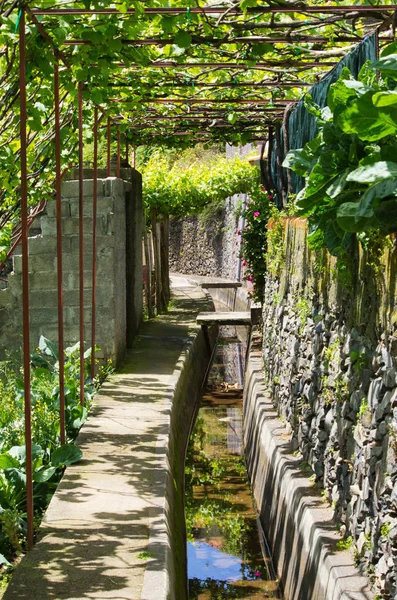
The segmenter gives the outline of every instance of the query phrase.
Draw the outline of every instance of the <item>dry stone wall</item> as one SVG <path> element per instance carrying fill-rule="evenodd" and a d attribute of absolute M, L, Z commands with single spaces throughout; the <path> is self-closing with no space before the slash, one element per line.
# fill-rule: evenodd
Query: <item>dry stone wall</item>
<path fill-rule="evenodd" d="M 111 177 L 98 180 L 97 247 L 97 314 L 96 322 L 97 342 L 101 349 L 97 356 L 119 362 L 124 355 L 127 343 L 127 327 L 135 333 L 142 315 L 142 204 L 139 173 L 129 170 L 124 176 L 128 181 Z M 32 350 L 37 345 L 41 334 L 57 344 L 58 332 L 55 202 L 48 202 L 46 211 L 34 224 L 36 235 L 29 238 L 30 337 Z M 79 339 L 79 186 L 78 181 L 65 181 L 62 188 L 63 275 L 65 346 L 75 344 Z M 22 258 L 17 250 L 13 256 L 13 270 L 8 276 L 7 288 L 0 290 L 0 360 L 8 351 L 19 350 L 22 342 Z M 88 179 L 84 181 L 84 230 L 85 332 L 86 348 L 91 346 L 92 235 L 92 203 L 93 181 Z"/>
<path fill-rule="evenodd" d="M 397 600 L 397 327 L 396 290 L 397 256 L 396 248 L 386 250 L 379 266 L 366 253 L 357 250 L 352 267 L 352 279 L 335 273 L 335 263 L 328 255 L 311 252 L 306 245 L 306 223 L 302 220 L 285 220 L 284 240 L 274 251 L 283 257 L 281 269 L 267 278 L 263 311 L 263 355 L 265 366 L 265 381 L 301 462 L 302 470 L 313 473 L 313 482 L 333 509 L 335 521 L 349 546 L 351 541 L 357 564 L 374 584 L 377 598 Z"/>
<path fill-rule="evenodd" d="M 170 220 L 170 270 L 179 273 L 207 276 L 213 276 L 231 279 L 236 279 L 237 263 L 239 251 L 239 218 L 237 209 L 242 200 L 240 196 L 233 196 L 225 201 L 224 208 L 207 223 L 202 224 L 197 216 L 182 218 L 174 218 Z"/>

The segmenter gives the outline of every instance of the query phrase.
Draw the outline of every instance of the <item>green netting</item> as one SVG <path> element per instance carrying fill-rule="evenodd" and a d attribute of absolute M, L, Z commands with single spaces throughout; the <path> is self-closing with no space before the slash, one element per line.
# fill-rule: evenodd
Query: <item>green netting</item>
<path fill-rule="evenodd" d="M 325 76 L 307 92 L 312 95 L 314 102 L 324 108 L 327 104 L 327 96 L 330 85 L 336 81 L 344 67 L 348 67 L 356 78 L 363 64 L 369 60 L 376 60 L 376 55 L 377 43 L 376 34 L 370 34 L 349 53 Z M 316 118 L 308 113 L 304 106 L 303 99 L 297 105 L 294 111 L 290 114 L 288 130 L 289 132 L 289 145 L 290 149 L 302 148 L 307 142 L 315 138 L 317 134 Z M 271 156 L 271 173 L 274 185 L 277 192 L 277 204 L 281 207 L 281 189 L 277 170 L 276 155 L 276 143 L 273 141 Z M 304 184 L 303 178 L 293 173 L 291 175 L 291 186 L 290 193 L 298 193 L 302 188 Z M 283 148 L 283 137 L 281 131 L 281 144 Z"/>

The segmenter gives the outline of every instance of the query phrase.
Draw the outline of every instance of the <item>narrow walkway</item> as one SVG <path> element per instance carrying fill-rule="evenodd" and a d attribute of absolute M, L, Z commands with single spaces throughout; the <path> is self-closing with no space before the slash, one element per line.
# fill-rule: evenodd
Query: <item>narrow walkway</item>
<path fill-rule="evenodd" d="M 78 437 L 77 443 L 83 450 L 84 460 L 68 468 L 50 505 L 41 528 L 41 539 L 20 563 L 3 600 L 80 600 L 85 599 L 140 600 L 165 599 L 166 587 L 167 536 L 164 512 L 168 438 L 172 397 L 181 371 L 180 362 L 183 351 L 192 344 L 200 328 L 195 323 L 197 313 L 208 308 L 206 298 L 202 290 L 181 277 L 173 277 L 173 300 L 170 312 L 144 324 L 133 348 L 121 371 L 102 387 L 101 394 L 95 398 L 97 405 Z"/>

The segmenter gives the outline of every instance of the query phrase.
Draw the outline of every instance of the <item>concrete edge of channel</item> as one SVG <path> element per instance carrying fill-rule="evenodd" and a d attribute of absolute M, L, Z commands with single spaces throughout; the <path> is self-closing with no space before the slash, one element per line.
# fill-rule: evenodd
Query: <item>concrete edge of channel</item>
<path fill-rule="evenodd" d="M 202 390 L 202 386 L 217 338 L 217 328 L 210 328 L 209 337 L 205 338 L 200 326 L 194 325 L 189 338 L 185 342 L 171 376 L 166 394 L 167 424 L 168 432 L 158 437 L 156 444 L 156 453 L 160 457 L 165 456 L 162 466 L 155 475 L 156 483 L 160 490 L 166 490 L 162 502 L 163 511 L 160 517 L 156 516 L 156 509 L 150 514 L 148 550 L 159 558 L 163 565 L 161 571 L 157 568 L 151 569 L 150 560 L 145 571 L 140 600 L 187 600 L 188 594 L 186 551 L 186 533 L 184 517 L 184 465 L 187 446 Z M 213 310 L 213 304 L 210 296 L 202 290 L 203 298 L 206 302 L 206 310 Z"/>
<path fill-rule="evenodd" d="M 354 566 L 354 558 L 349 550 L 337 551 L 336 544 L 341 538 L 336 531 L 332 511 L 315 492 L 312 483 L 299 467 L 300 460 L 292 454 L 287 435 L 263 382 L 263 363 L 260 347 L 251 346 L 248 356 L 244 394 L 244 437 L 247 465 L 254 496 L 273 558 L 275 569 L 281 581 L 285 600 L 373 600 L 374 596 L 370 589 L 368 581 Z"/>

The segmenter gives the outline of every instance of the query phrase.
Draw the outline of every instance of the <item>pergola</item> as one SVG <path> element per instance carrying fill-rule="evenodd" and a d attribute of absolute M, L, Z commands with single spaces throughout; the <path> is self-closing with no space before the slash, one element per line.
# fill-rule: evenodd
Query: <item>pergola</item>
<path fill-rule="evenodd" d="M 156 0 L 111 3 L 102 1 L 66 2 L 3 0 L 0 4 L 0 92 L 2 99 L 0 114 L 1 149 L 14 152 L 14 171 L 0 183 L 0 230 L 21 216 L 21 227 L 14 230 L 11 251 L 21 240 L 23 260 L 25 418 L 27 452 L 28 544 L 33 545 L 33 496 L 31 462 L 28 260 L 28 226 L 44 206 L 46 198 L 54 191 L 57 204 L 59 344 L 63 348 L 61 185 L 63 173 L 74 163 L 77 149 L 80 186 L 80 327 L 81 403 L 84 399 L 84 267 L 83 191 L 84 139 L 88 133 L 93 138 L 94 208 L 95 213 L 99 132 L 104 127 L 107 138 L 107 170 L 110 175 L 112 137 L 117 140 L 117 173 L 120 173 L 122 140 L 126 145 L 126 157 L 130 147 L 146 144 L 186 145 L 201 141 L 237 144 L 264 139 L 280 128 L 300 96 L 356 44 L 376 30 L 379 46 L 394 39 L 395 5 L 306 4 L 302 2 L 259 2 L 250 0 L 207 5 L 196 0 L 163 6 Z M 59 352 L 61 443 L 65 441 L 63 378 L 63 355 Z M 95 258 L 95 226 L 93 244 Z"/>

